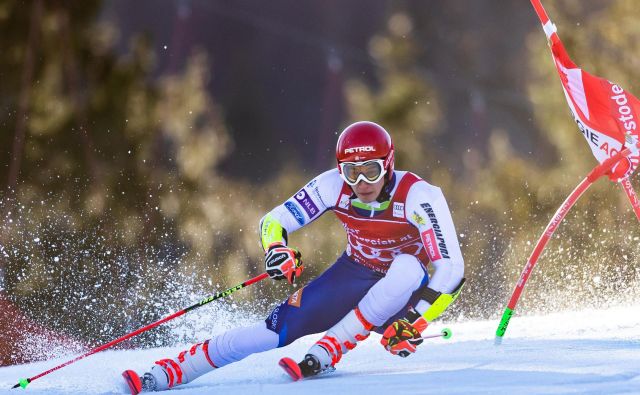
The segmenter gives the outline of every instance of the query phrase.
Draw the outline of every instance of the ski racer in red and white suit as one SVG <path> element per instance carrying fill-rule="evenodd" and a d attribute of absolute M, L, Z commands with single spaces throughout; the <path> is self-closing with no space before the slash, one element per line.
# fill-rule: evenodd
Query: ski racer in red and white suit
<path fill-rule="evenodd" d="M 251 354 L 284 346 L 305 335 L 327 331 L 325 335 L 313 346 L 300 364 L 306 376 L 316 374 L 335 365 L 340 358 L 373 330 L 383 334 L 381 343 L 391 353 L 402 356 L 410 355 L 422 341 L 421 332 L 455 300 L 463 285 L 464 264 L 449 208 L 441 190 L 409 172 L 393 170 L 393 145 L 387 132 L 379 125 L 369 122 L 358 122 L 345 129 L 338 140 L 337 155 L 340 168 L 327 171 L 316 177 L 285 202 L 272 210 L 261 220 L 261 241 L 266 253 L 265 260 L 267 272 L 275 279 L 287 278 L 292 283 L 302 272 L 300 253 L 287 245 L 289 235 L 329 211 L 333 211 L 343 225 L 347 235 L 346 250 L 330 268 L 278 305 L 266 320 L 249 327 L 230 330 L 202 343 L 197 344 L 174 359 L 161 360 L 141 379 L 147 388 L 160 390 L 191 381 L 202 374 L 244 358 Z M 430 263 L 434 268 L 430 277 L 426 269 Z"/>

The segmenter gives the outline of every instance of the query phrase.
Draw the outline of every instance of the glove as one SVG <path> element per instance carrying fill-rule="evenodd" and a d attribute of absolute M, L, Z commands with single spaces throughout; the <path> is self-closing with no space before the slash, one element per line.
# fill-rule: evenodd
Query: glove
<path fill-rule="evenodd" d="M 383 334 L 381 341 L 382 346 L 388 351 L 394 355 L 398 355 L 403 358 L 408 356 L 415 352 L 417 346 L 423 342 L 421 333 L 428 325 L 427 321 L 418 313 L 412 308 L 408 314 L 408 318 L 399 319 L 395 321 L 387 327 Z M 414 318 L 412 322 L 409 321 Z"/>
<path fill-rule="evenodd" d="M 296 278 L 300 276 L 304 269 L 301 259 L 301 254 L 297 249 L 288 247 L 280 243 L 274 243 L 269 248 L 265 256 L 265 267 L 269 277 L 276 280 L 287 279 L 289 283 L 293 284 Z"/>

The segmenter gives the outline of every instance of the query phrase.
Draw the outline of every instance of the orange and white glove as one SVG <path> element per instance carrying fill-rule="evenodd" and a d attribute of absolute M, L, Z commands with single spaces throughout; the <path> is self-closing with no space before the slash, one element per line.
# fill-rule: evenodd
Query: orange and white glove
<path fill-rule="evenodd" d="M 285 246 L 284 244 L 278 243 L 274 243 L 268 247 L 265 257 L 265 265 L 267 274 L 273 279 L 278 280 L 287 279 L 289 283 L 294 283 L 296 278 L 300 276 L 304 269 L 301 259 L 301 254 L 297 249 Z"/>
<path fill-rule="evenodd" d="M 421 333 L 426 329 L 429 323 L 412 308 L 407 315 L 407 318 L 402 318 L 395 321 L 387 327 L 382 336 L 381 343 L 386 350 L 393 354 L 404 358 L 412 354 L 416 351 L 418 345 L 423 342 Z"/>

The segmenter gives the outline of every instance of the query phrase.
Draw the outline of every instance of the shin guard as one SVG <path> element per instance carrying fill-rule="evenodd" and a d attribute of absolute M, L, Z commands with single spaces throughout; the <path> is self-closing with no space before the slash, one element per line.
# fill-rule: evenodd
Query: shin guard
<path fill-rule="evenodd" d="M 188 350 L 183 351 L 174 359 L 163 359 L 156 362 L 149 373 L 155 378 L 155 390 L 165 390 L 178 385 L 187 383 L 204 374 L 216 368 L 209 355 L 208 350 L 209 341 L 208 340 L 203 343 L 197 343 Z"/>
<path fill-rule="evenodd" d="M 339 322 L 327 331 L 325 335 L 309 349 L 308 354 L 314 355 L 320 363 L 320 371 L 333 366 L 339 362 L 343 355 L 356 346 L 358 341 L 366 340 L 374 326 L 365 319 L 358 308 L 350 312 Z"/>

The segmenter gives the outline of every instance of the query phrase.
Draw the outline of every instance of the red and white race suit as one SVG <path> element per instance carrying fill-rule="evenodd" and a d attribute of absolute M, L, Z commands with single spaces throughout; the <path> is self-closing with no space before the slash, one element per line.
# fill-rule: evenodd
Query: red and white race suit
<path fill-rule="evenodd" d="M 183 352 L 176 358 L 160 360 L 149 372 L 155 379 L 157 391 L 189 382 L 207 372 L 240 360 L 251 354 L 283 346 L 298 338 L 331 326 L 325 336 L 308 351 L 317 354 L 321 364 L 335 363 L 359 341 L 364 340 L 372 328 L 382 328 L 395 314 L 403 314 L 411 296 L 419 291 L 428 279 L 428 288 L 444 293 L 451 293 L 462 281 L 464 264 L 449 209 L 441 190 L 409 172 L 395 171 L 387 189 L 390 199 L 386 202 L 365 204 L 356 198 L 335 169 L 326 172 L 313 179 L 293 196 L 270 212 L 288 233 L 294 232 L 330 210 L 334 212 L 345 228 L 347 235 L 346 258 L 342 257 L 320 276 L 298 290 L 274 309 L 266 320 L 250 327 L 231 329 Z M 333 284 L 320 279 L 329 272 L 335 273 L 343 287 L 358 283 L 349 290 L 357 295 L 357 300 L 346 301 L 334 288 Z M 413 307 L 422 314 L 431 304 L 418 298 Z M 320 346 L 325 340 L 330 341 L 338 355 L 325 353 Z M 426 267 L 431 262 L 435 270 L 429 280 L 426 275 Z M 353 267 L 364 279 L 346 277 L 354 273 Z M 332 303 L 322 304 L 330 295 L 334 299 Z"/>
<path fill-rule="evenodd" d="M 428 183 L 412 173 L 404 171 L 395 171 L 389 203 L 361 203 L 341 177 L 337 169 L 333 169 L 319 175 L 285 202 L 270 212 L 290 234 L 313 221 L 329 210 L 333 211 L 342 223 L 347 233 L 346 252 L 353 261 L 384 274 L 395 257 L 401 254 L 414 255 L 426 267 L 431 261 L 435 269 L 428 287 L 440 292 L 451 293 L 463 277 L 464 263 L 449 208 L 440 188 Z"/>

